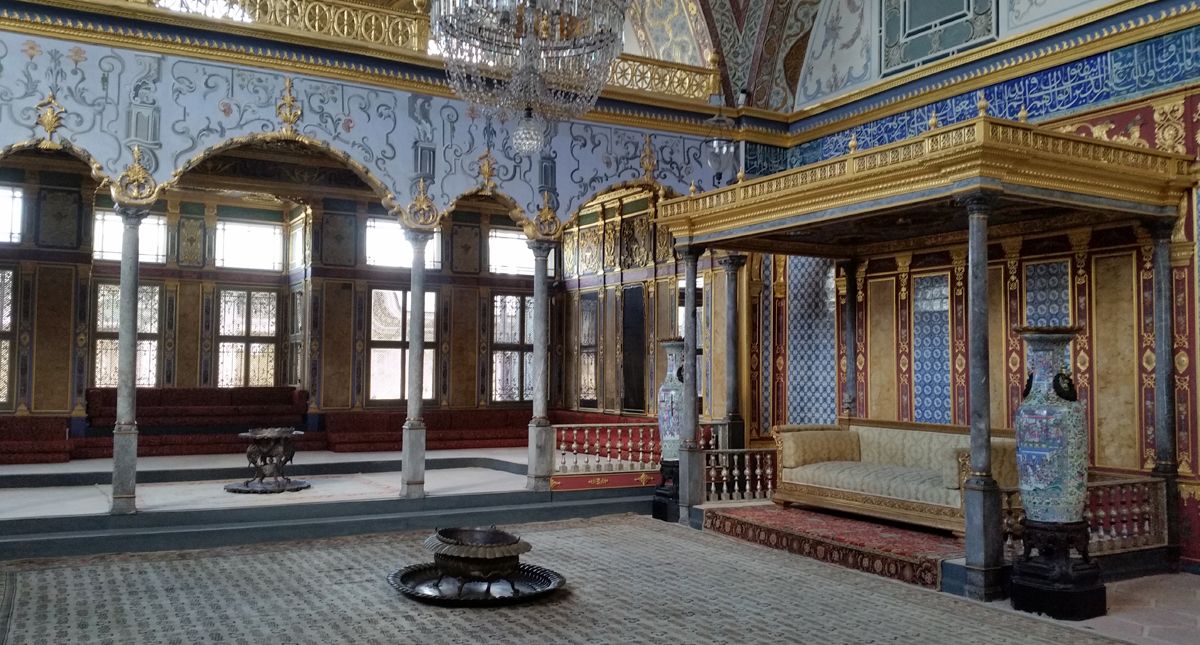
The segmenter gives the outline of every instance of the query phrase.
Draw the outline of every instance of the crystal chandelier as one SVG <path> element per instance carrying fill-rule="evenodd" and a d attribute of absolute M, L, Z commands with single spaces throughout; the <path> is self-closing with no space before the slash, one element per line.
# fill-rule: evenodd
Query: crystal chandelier
<path fill-rule="evenodd" d="M 610 75 L 612 62 L 622 50 L 624 17 L 629 0 L 434 0 L 431 9 L 431 32 L 444 59 L 450 84 L 457 95 L 486 114 L 517 121 L 513 131 L 513 145 L 519 153 L 530 155 L 544 147 L 547 121 L 570 120 L 591 110 Z"/>

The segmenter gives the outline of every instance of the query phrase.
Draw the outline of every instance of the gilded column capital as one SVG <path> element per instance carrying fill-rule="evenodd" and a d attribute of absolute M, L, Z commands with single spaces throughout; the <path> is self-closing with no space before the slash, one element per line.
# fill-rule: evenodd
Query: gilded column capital
<path fill-rule="evenodd" d="M 989 216 L 994 209 L 997 201 L 995 194 L 990 192 L 980 190 L 967 193 L 959 196 L 955 198 L 956 205 L 965 208 L 969 216 Z"/>

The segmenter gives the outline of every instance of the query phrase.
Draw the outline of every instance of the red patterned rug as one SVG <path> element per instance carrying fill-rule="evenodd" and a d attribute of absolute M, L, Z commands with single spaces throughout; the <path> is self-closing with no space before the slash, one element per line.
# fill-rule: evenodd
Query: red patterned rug
<path fill-rule="evenodd" d="M 966 551 L 964 541 L 944 533 L 930 532 L 830 514 L 772 505 L 705 509 L 704 529 L 826 562 L 933 589 L 940 588 L 942 560 L 962 557 Z"/>

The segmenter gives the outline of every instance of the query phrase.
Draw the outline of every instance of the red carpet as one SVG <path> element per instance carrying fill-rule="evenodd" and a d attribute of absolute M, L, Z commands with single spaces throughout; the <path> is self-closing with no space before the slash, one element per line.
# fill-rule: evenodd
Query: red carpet
<path fill-rule="evenodd" d="M 836 515 L 771 505 L 706 509 L 704 519 L 704 529 L 846 567 L 937 590 L 941 584 L 941 560 L 964 556 L 965 550 L 963 540 L 941 533 L 898 527 L 865 519 L 853 519 Z"/>

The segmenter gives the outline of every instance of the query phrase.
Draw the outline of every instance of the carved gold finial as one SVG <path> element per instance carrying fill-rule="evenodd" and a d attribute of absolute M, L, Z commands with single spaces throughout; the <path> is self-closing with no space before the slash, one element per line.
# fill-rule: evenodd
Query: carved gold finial
<path fill-rule="evenodd" d="M 489 147 L 479 158 L 479 174 L 481 181 L 481 192 L 484 194 L 490 194 L 496 186 L 494 179 L 496 168 L 496 161 Z"/>
<path fill-rule="evenodd" d="M 419 181 L 412 203 L 408 210 L 402 213 L 403 223 L 410 228 L 428 230 L 433 228 L 437 225 L 439 218 L 439 213 L 428 193 L 428 187 L 423 176 Z"/>
<path fill-rule="evenodd" d="M 124 205 L 143 205 L 152 202 L 157 192 L 157 184 L 148 170 L 142 162 L 142 152 L 139 145 L 133 145 L 132 150 L 132 160 L 118 178 L 116 183 L 110 188 L 115 202 Z"/>
<path fill-rule="evenodd" d="M 692 181 L 689 188 L 689 196 L 695 196 L 698 194 L 698 190 L 696 182 Z"/>
<path fill-rule="evenodd" d="M 285 79 L 284 89 L 279 102 L 276 108 L 277 115 L 282 123 L 281 131 L 285 133 L 295 133 L 295 127 L 302 115 L 302 109 L 293 92 L 293 82 L 291 78 Z"/>
<path fill-rule="evenodd" d="M 852 133 L 848 144 L 849 152 L 853 153 L 857 151 L 859 145 L 857 137 L 855 133 Z"/>
<path fill-rule="evenodd" d="M 1028 122 L 1029 113 L 1026 106 L 1023 104 L 1018 114 L 1018 118 L 1019 122 L 1024 123 Z"/>
<path fill-rule="evenodd" d="M 63 146 L 54 140 L 55 133 L 62 125 L 62 116 L 67 110 L 56 100 L 53 90 L 34 107 L 39 111 L 36 123 L 45 131 L 45 137 L 39 143 L 37 147 L 42 150 L 59 150 Z"/>
<path fill-rule="evenodd" d="M 977 100 L 978 116 L 983 117 L 988 116 L 989 104 L 986 99 L 983 91 L 979 91 L 977 94 L 978 102 Z"/>
<path fill-rule="evenodd" d="M 721 90 L 720 55 L 714 50 L 708 54 L 708 61 L 710 70 L 709 87 L 709 94 L 712 95 L 718 94 Z"/>
<path fill-rule="evenodd" d="M 737 183 L 743 183 L 746 179 L 746 175 L 744 167 L 739 169 L 739 170 L 736 176 L 737 179 Z"/>
<path fill-rule="evenodd" d="M 643 147 L 640 158 L 640 164 L 645 177 L 652 178 L 656 172 L 657 166 L 657 158 L 652 145 L 651 135 L 648 134 L 644 136 Z"/>
<path fill-rule="evenodd" d="M 526 234 L 530 239 L 539 240 L 553 240 L 558 238 L 562 230 L 562 223 L 559 219 L 552 203 L 552 194 L 548 191 L 542 193 L 543 203 L 533 221 L 526 220 L 522 226 Z"/>
<path fill-rule="evenodd" d="M 928 127 L 932 130 L 939 126 L 939 122 L 936 110 L 931 111 L 930 117 L 928 121 Z"/>

